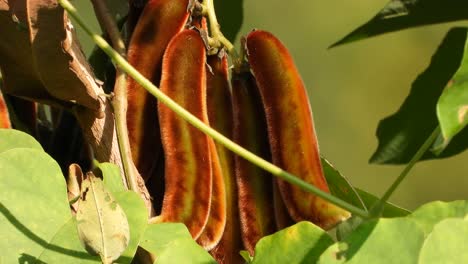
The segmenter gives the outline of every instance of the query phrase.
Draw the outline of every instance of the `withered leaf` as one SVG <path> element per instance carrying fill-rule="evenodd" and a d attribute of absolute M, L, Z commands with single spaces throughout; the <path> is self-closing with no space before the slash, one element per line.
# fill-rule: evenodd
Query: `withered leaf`
<path fill-rule="evenodd" d="M 100 111 L 102 103 L 97 95 L 101 92 L 101 88 L 96 81 L 92 71 L 85 58 L 71 23 L 63 9 L 56 0 L 6 0 L 0 2 L 0 36 L 0 65 L 5 83 L 5 92 L 14 95 L 40 102 L 63 106 L 77 104 L 96 111 Z"/>
<path fill-rule="evenodd" d="M 78 232 L 81 242 L 89 253 L 99 255 L 104 263 L 110 263 L 118 258 L 127 247 L 129 242 L 130 237 L 129 224 L 124 211 L 114 198 L 111 193 L 106 190 L 101 179 L 96 177 L 93 173 L 89 172 L 86 179 L 82 181 L 81 192 L 81 197 L 78 203 L 78 210 L 76 215 Z"/>

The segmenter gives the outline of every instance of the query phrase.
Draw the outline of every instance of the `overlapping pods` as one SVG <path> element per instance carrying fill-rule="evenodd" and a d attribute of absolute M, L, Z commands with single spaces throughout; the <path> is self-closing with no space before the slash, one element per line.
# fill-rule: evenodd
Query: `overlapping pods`
<path fill-rule="evenodd" d="M 243 263 L 239 252 L 243 249 L 240 235 L 239 216 L 237 197 L 237 187 L 235 178 L 234 163 L 234 154 L 221 145 L 216 143 L 217 155 L 219 159 L 224 182 L 226 205 L 226 224 L 220 241 L 210 252 L 219 264 L 238 263 Z M 232 129 L 233 121 L 231 99 L 231 92 L 229 78 L 227 56 L 225 55 L 221 57 L 214 55 L 207 58 L 208 65 L 207 76 L 207 103 L 208 115 L 210 126 L 226 136 L 232 139 Z"/>
<path fill-rule="evenodd" d="M 184 120 L 163 104 L 159 103 L 158 109 L 162 140 L 165 157 L 165 190 L 161 213 L 158 220 L 164 222 L 182 222 L 187 226 L 193 238 L 197 239 L 202 233 L 208 221 L 210 213 L 212 190 L 212 163 L 210 141 L 207 136 Z M 193 30 L 184 30 L 176 35 L 170 42 L 164 55 L 160 89 L 180 105 L 197 117 L 208 124 L 208 120 L 206 104 L 206 53 L 204 43 L 197 31 Z"/>
<path fill-rule="evenodd" d="M 236 177 L 238 188 L 238 202 L 242 239 L 245 248 L 253 255 L 255 246 L 259 239 L 276 231 L 273 204 L 273 198 L 272 194 L 273 190 L 271 175 L 243 158 L 236 156 L 235 161 Z M 266 159 L 270 159 L 270 154 L 265 116 L 260 96 L 256 85 L 255 80 L 249 71 L 239 72 L 234 71 L 232 75 L 232 96 L 234 119 L 234 138 L 235 142 L 261 157 Z"/>
<path fill-rule="evenodd" d="M 190 0 L 150 0 L 145 6 L 133 33 L 129 44 L 127 57 L 130 64 L 138 70 L 143 75 L 154 83 L 158 85 L 160 80 L 162 58 L 165 50 L 171 38 L 183 29 L 189 17 L 188 6 Z M 162 155 L 162 151 L 160 137 L 160 129 L 158 123 L 156 102 L 155 98 L 151 95 L 132 78 L 128 78 L 127 83 L 128 100 L 127 123 L 129 132 L 129 136 L 133 159 L 138 170 L 145 180 L 157 173 L 157 167 Z"/>
<path fill-rule="evenodd" d="M 250 33 L 246 38 L 246 48 L 249 63 L 259 89 L 266 115 L 269 139 L 273 162 L 280 167 L 324 191 L 329 192 L 328 186 L 323 174 L 313 122 L 311 109 L 308 101 L 305 87 L 291 56 L 285 46 L 274 36 L 269 32 L 257 30 Z M 347 211 L 335 206 L 320 198 L 282 180 L 278 180 L 279 190 L 290 215 L 296 221 L 309 220 L 325 229 L 329 229 L 350 215 Z"/>

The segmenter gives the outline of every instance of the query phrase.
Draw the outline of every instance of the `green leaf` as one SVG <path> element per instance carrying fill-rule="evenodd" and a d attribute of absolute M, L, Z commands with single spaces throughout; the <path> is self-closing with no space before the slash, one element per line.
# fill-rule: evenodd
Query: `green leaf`
<path fill-rule="evenodd" d="M 444 140 L 443 145 L 447 145 L 449 141 L 465 127 L 468 122 L 468 115 L 467 117 L 468 108 L 468 41 L 466 41 L 465 48 L 465 52 L 461 64 L 461 66 L 455 74 L 452 80 L 442 94 L 437 104 L 437 114 Z"/>
<path fill-rule="evenodd" d="M 78 210 L 76 215 L 78 231 L 79 236 L 87 251 L 100 256 L 103 263 L 111 263 L 119 257 L 129 244 L 129 223 L 123 210 L 113 197 L 105 188 L 101 179 L 96 177 L 91 173 L 87 173 L 88 178 L 83 181 L 81 186 L 82 190 L 80 199 L 78 203 Z"/>
<path fill-rule="evenodd" d="M 354 188 L 346 178 L 337 170 L 324 158 L 322 156 L 321 160 L 326 180 L 331 193 L 335 196 L 362 209 L 368 210 Z"/>
<path fill-rule="evenodd" d="M 424 240 L 424 233 L 414 221 L 404 218 L 392 218 L 390 219 L 379 219 L 371 220 L 362 224 L 352 233 L 346 237 L 344 241 L 336 243 L 331 246 L 321 255 L 318 263 L 322 264 L 339 263 L 354 263 L 358 264 L 365 263 L 375 263 L 384 264 L 389 263 L 410 264 L 417 263 L 419 251 L 423 244 Z"/>
<path fill-rule="evenodd" d="M 216 12 L 217 17 L 221 26 L 221 29 L 225 37 L 233 43 L 239 32 L 243 22 L 243 0 L 236 0 L 234 1 L 214 1 Z"/>
<path fill-rule="evenodd" d="M 447 0 L 443 1 L 437 0 L 391 0 L 378 14 L 369 21 L 352 32 L 331 46 L 332 47 L 376 36 L 387 33 L 419 26 L 455 21 L 464 19 L 468 19 L 468 2 L 457 0 Z"/>
<path fill-rule="evenodd" d="M 255 248 L 255 254 L 252 263 L 288 263 L 292 264 L 299 263 L 316 263 L 319 257 L 326 248 L 333 244 L 333 240 L 324 230 L 309 222 L 300 222 L 292 226 L 260 239 Z"/>
<path fill-rule="evenodd" d="M 339 223 L 337 227 L 336 228 L 336 236 L 338 241 L 342 241 L 358 227 L 364 222 L 364 218 L 357 216 L 353 216 L 343 222 Z"/>
<path fill-rule="evenodd" d="M 437 224 L 426 240 L 421 250 L 418 263 L 423 264 L 437 264 L 441 263 L 448 264 L 468 263 L 468 252 L 467 248 L 468 244 L 468 221 L 461 219 L 446 219 Z"/>
<path fill-rule="evenodd" d="M 253 258 L 254 257 L 250 256 L 249 252 L 245 250 L 241 250 L 239 253 L 243 259 L 244 259 L 246 263 L 252 263 Z"/>
<path fill-rule="evenodd" d="M 122 208 L 125 213 L 128 221 L 130 234 L 130 238 L 128 246 L 122 254 L 120 258 L 115 262 L 119 263 L 130 263 L 134 256 L 136 252 L 138 246 L 146 228 L 148 220 L 148 216 L 146 207 L 144 202 L 136 192 L 130 191 L 125 191 L 123 192 L 113 193 L 114 197 L 117 202 Z"/>
<path fill-rule="evenodd" d="M 26 133 L 22 132 L 18 130 L 10 129 L 0 129 L 0 153 L 11 149 L 18 148 L 28 148 L 40 150 L 44 150 L 41 146 L 33 137 Z"/>
<path fill-rule="evenodd" d="M 116 201 L 122 208 L 127 218 L 129 226 L 130 236 L 129 245 L 116 262 L 121 263 L 130 263 L 136 252 L 138 245 L 147 225 L 148 216 L 145 204 L 138 194 L 132 191 L 126 191 L 122 181 L 119 168 L 115 164 L 104 162 L 106 163 L 98 163 L 97 166 L 102 174 L 103 178 L 103 183 L 106 189 L 107 190 L 112 193 Z"/>
<path fill-rule="evenodd" d="M 36 259 L 47 249 L 58 254 L 73 255 L 76 250 L 67 250 L 61 245 L 52 243 L 56 237 L 71 218 L 70 207 L 69 209 L 65 180 L 60 168 L 56 162 L 41 150 L 26 148 L 18 148 L 5 151 L 0 153 L 0 169 L 2 173 L 0 179 L 0 233 L 2 237 L 0 240 L 1 256 L 2 263 L 18 263 L 20 259 Z M 67 238 L 73 239 L 73 234 Z"/>
<path fill-rule="evenodd" d="M 427 235 L 432 231 L 433 227 L 441 221 L 448 218 L 458 218 L 462 219 L 468 215 L 468 201 L 455 201 L 447 203 L 446 202 L 436 201 L 424 205 L 419 208 L 413 212 L 410 216 L 422 229 Z"/>
<path fill-rule="evenodd" d="M 128 0 L 106 0 L 108 9 L 110 14 L 114 17 L 114 19 L 118 21 L 128 14 L 129 8 Z"/>
<path fill-rule="evenodd" d="M 51 241 L 50 246 L 45 249 L 39 257 L 39 259 L 45 263 L 101 263 L 100 259 L 96 256 L 92 256 L 84 250 L 78 237 L 77 227 L 75 218 L 70 218 L 68 222 L 58 231 Z"/>
<path fill-rule="evenodd" d="M 382 217 L 391 218 L 396 217 L 400 217 L 405 216 L 411 213 L 411 212 L 390 202 L 386 202 L 384 208 L 382 215 Z M 370 208 L 379 200 L 379 198 L 363 190 L 357 188 L 356 190 L 367 207 Z"/>
<path fill-rule="evenodd" d="M 103 163 L 99 163 L 97 166 L 100 170 L 102 174 L 103 178 L 103 183 L 105 187 L 109 192 L 114 193 L 125 191 L 126 189 L 122 180 L 119 167 L 117 165 L 110 163 L 107 162 Z"/>
<path fill-rule="evenodd" d="M 148 225 L 140 242 L 140 246 L 146 250 L 156 255 L 158 264 L 171 263 L 202 263 L 206 264 L 211 263 L 216 263 L 212 257 L 201 247 L 193 240 L 186 226 L 180 223 L 163 223 L 159 224 L 152 224 Z"/>
<path fill-rule="evenodd" d="M 446 85 L 450 80 L 460 65 L 464 49 L 467 32 L 467 28 L 455 28 L 450 30 L 434 55 L 428 68 L 414 81 L 409 95 L 398 111 L 394 114 L 382 120 L 379 125 L 377 131 L 377 136 L 379 140 L 379 144 L 377 149 L 370 159 L 370 163 L 389 164 L 403 164 L 408 162 L 438 125 L 436 110 L 436 104 Z M 452 156 L 464 150 L 468 145 L 468 129 L 459 134 L 445 150 L 438 157 L 429 151 L 424 154 L 421 160 Z"/>

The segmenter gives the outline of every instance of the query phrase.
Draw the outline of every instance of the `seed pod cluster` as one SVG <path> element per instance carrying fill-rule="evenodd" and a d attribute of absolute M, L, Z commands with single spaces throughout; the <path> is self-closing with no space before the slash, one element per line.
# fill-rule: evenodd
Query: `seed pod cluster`
<path fill-rule="evenodd" d="M 320 161 L 318 146 L 313 124 L 312 114 L 304 85 L 289 53 L 283 44 L 270 33 L 258 30 L 250 33 L 244 39 L 243 47 L 245 58 L 229 72 L 227 56 L 223 50 L 214 55 L 208 54 L 212 49 L 208 47 L 206 23 L 203 19 L 192 17 L 188 0 L 150 0 L 145 7 L 132 35 L 129 48 L 129 61 L 171 98 L 201 120 L 248 150 L 323 190 L 329 192 Z M 274 177 L 220 145 L 178 116 L 163 104 L 157 103 L 140 87 L 134 81 L 128 80 L 129 99 L 128 120 L 133 157 L 144 175 L 163 178 L 163 181 L 148 181 L 147 184 L 162 184 L 163 186 L 148 187 L 159 192 L 151 195 L 161 198 L 154 201 L 160 209 L 152 222 L 183 222 L 195 240 L 213 255 L 219 263 L 243 263 L 238 251 L 246 250 L 253 255 L 256 243 L 263 237 L 299 221 L 310 221 L 324 229 L 329 229 L 349 217 L 349 213 L 318 197 Z M 159 146 L 163 151 L 158 157 Z"/>

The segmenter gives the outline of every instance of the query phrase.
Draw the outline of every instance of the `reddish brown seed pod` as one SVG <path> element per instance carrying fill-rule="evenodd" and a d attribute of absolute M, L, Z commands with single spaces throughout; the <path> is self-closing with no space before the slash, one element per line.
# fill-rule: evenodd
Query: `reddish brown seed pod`
<path fill-rule="evenodd" d="M 273 179 L 273 200 L 275 216 L 275 221 L 277 230 L 281 230 L 294 224 L 295 222 L 290 216 L 279 191 L 278 182 L 276 179 Z"/>
<path fill-rule="evenodd" d="M 210 151 L 212 164 L 212 192 L 210 210 L 209 219 L 201 235 L 198 237 L 197 242 L 207 250 L 211 250 L 218 244 L 222 237 L 226 224 L 226 194 L 223 176 L 223 172 L 221 167 L 220 160 L 218 156 L 215 144 L 213 139 L 209 138 Z"/>
<path fill-rule="evenodd" d="M 207 136 L 184 120 L 163 104 L 158 103 L 158 109 L 161 131 L 161 136 L 165 157 L 165 190 L 161 213 L 157 221 L 168 222 L 181 222 L 185 224 L 195 240 L 202 232 L 208 220 L 210 210 L 212 190 L 212 172 L 209 140 Z M 198 32 L 194 30 L 184 30 L 176 35 L 170 42 L 164 55 L 160 88 L 167 95 L 180 105 L 197 117 L 208 124 L 208 120 L 206 104 L 206 73 L 205 69 L 206 53 L 204 44 Z"/>
<path fill-rule="evenodd" d="M 5 101 L 1 92 L 0 90 L 0 128 L 11 128 L 11 124 L 9 114 Z"/>
<path fill-rule="evenodd" d="M 312 114 L 304 84 L 290 54 L 284 45 L 274 36 L 269 32 L 257 30 L 250 33 L 246 38 L 246 46 L 249 62 L 256 79 L 263 103 L 266 115 L 270 145 L 274 164 L 299 177 L 303 180 L 319 188 L 324 191 L 329 192 L 328 186 L 324 176 L 320 160 L 319 151 L 313 123 Z M 349 217 L 349 213 L 320 198 L 284 181 L 279 180 L 279 189 L 291 217 L 296 221 L 308 220 L 327 230 L 339 222 Z"/>
<path fill-rule="evenodd" d="M 234 165 L 234 157 L 233 153 L 220 144 L 216 144 L 216 150 L 220 161 L 226 196 L 226 225 L 221 239 L 217 245 L 210 252 L 219 264 L 244 263 L 238 251 L 243 249 L 240 231 L 239 214 L 237 200 L 237 188 Z M 223 55 L 221 59 L 217 54 L 213 56 L 208 56 L 207 61 L 209 68 L 207 71 L 207 103 L 208 115 L 210 126 L 232 140 L 232 130 L 233 118 L 231 98 L 231 90 L 229 78 L 227 55 Z"/>
<path fill-rule="evenodd" d="M 159 84 L 161 72 L 162 57 L 167 46 L 172 37 L 183 29 L 189 17 L 189 13 L 187 9 L 190 0 L 150 0 L 145 6 L 136 25 L 129 44 L 127 57 L 130 64 L 144 76 L 157 85 Z M 127 83 L 128 100 L 127 123 L 132 154 L 132 157 L 138 170 L 145 180 L 157 173 L 157 164 L 162 152 L 160 138 L 160 130 L 156 110 L 156 99 L 151 95 L 132 78 L 128 78 Z"/>
<path fill-rule="evenodd" d="M 207 250 L 213 249 L 220 241 L 222 237 L 226 226 L 227 214 L 227 209 L 226 188 L 224 180 L 223 170 L 221 166 L 221 158 L 218 153 L 215 143 L 211 138 L 209 138 L 212 163 L 213 178 L 212 183 L 212 194 L 210 214 L 207 224 L 197 241 L 201 245 Z M 207 109 L 208 119 L 211 126 L 216 119 L 210 119 L 214 115 L 211 111 L 217 99 L 209 96 L 208 91 L 214 89 L 218 84 L 212 82 L 215 82 L 213 75 L 215 74 L 207 59 L 207 71 L 206 87 L 207 87 Z M 202 18 L 202 28 L 206 31 L 206 22 L 204 18 Z"/>
<path fill-rule="evenodd" d="M 236 176 L 238 188 L 238 202 L 241 227 L 241 232 L 243 243 L 246 249 L 253 256 L 255 246 L 259 239 L 274 232 L 276 228 L 274 220 L 274 215 L 272 189 L 272 179 L 271 175 L 255 165 L 236 155 L 235 160 Z M 270 159 L 270 155 L 267 132 L 267 128 L 264 111 L 262 107 L 261 99 L 256 86 L 255 80 L 249 72 L 236 73 L 234 72 L 232 76 L 232 94 L 234 125 L 234 141 L 259 156 L 265 159 Z"/>

